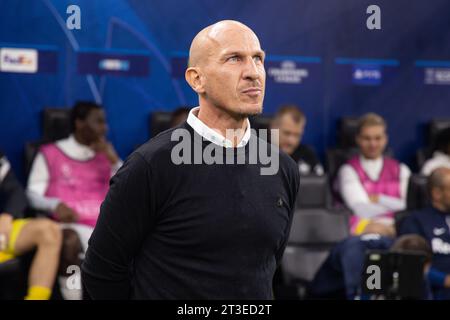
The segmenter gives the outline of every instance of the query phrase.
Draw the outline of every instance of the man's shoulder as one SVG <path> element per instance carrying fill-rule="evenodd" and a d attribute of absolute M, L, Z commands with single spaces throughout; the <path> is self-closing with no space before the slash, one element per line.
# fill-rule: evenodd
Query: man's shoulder
<path fill-rule="evenodd" d="M 420 221 L 427 220 L 432 216 L 434 215 L 435 211 L 430 207 L 424 207 L 426 208 L 417 209 L 410 212 L 410 214 L 404 219 L 412 219 Z"/>
<path fill-rule="evenodd" d="M 136 149 L 134 152 L 140 155 L 143 159 L 149 163 L 162 156 L 170 156 L 173 148 L 179 141 L 178 139 L 172 140 L 176 132 L 181 134 L 185 133 L 189 133 L 189 129 L 185 123 L 180 125 L 173 128 L 163 131 L 154 137 L 150 139 L 145 143 Z"/>

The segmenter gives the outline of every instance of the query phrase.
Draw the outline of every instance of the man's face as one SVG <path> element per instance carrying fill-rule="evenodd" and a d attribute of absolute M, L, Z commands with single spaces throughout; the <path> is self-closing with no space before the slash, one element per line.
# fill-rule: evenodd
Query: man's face
<path fill-rule="evenodd" d="M 213 105 L 235 115 L 252 115 L 261 113 L 265 90 L 265 81 L 266 75 L 264 65 L 264 53 L 261 49 L 258 39 L 251 30 L 243 28 L 230 28 L 228 29 L 223 29 L 219 32 L 211 31 L 211 44 L 209 48 L 206 60 L 201 68 L 202 72 L 202 78 L 204 85 L 204 97 Z"/>
<path fill-rule="evenodd" d="M 275 123 L 274 129 L 279 129 L 279 148 L 287 154 L 292 155 L 299 145 L 301 141 L 304 131 L 305 125 L 305 121 L 295 122 L 291 115 L 287 114 L 283 114 L 278 121 L 276 125 Z"/>
<path fill-rule="evenodd" d="M 101 109 L 92 109 L 84 120 L 77 120 L 77 129 L 84 138 L 88 143 L 93 143 L 106 136 L 108 128 L 104 111 Z"/>
<path fill-rule="evenodd" d="M 445 212 L 450 212 L 450 173 L 447 173 L 443 178 L 443 182 L 444 182 L 442 187 L 435 188 L 433 195 L 434 201 L 438 203 L 443 208 Z"/>
<path fill-rule="evenodd" d="M 361 128 L 361 132 L 356 136 L 356 141 L 362 154 L 366 158 L 371 159 L 375 159 L 381 157 L 385 149 L 387 142 L 387 137 L 384 126 L 379 125 L 375 125 L 371 126 L 365 126 Z"/>

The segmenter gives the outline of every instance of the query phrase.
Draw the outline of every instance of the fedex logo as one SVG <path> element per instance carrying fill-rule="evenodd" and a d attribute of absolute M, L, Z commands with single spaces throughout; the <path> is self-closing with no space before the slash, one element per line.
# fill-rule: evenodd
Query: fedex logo
<path fill-rule="evenodd" d="M 5 72 L 30 73 L 36 73 L 38 69 L 38 54 L 37 50 L 33 49 L 11 48 L 0 48 L 0 71 Z"/>

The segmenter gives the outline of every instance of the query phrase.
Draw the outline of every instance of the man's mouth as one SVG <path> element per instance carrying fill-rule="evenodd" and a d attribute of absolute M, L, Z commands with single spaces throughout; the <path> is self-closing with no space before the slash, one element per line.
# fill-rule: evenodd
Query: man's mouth
<path fill-rule="evenodd" d="M 252 88 L 248 88 L 242 91 L 242 93 L 243 93 L 250 96 L 257 96 L 261 94 L 262 90 L 261 88 L 257 87 L 250 87 Z"/>

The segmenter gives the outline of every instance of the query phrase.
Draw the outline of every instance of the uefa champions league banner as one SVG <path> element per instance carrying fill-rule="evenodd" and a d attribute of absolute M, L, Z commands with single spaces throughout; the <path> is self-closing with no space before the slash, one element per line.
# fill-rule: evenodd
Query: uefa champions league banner
<path fill-rule="evenodd" d="M 450 61 L 444 61 L 422 60 L 416 60 L 415 63 L 415 74 L 416 84 L 420 85 L 449 86 L 450 84 Z"/>
<path fill-rule="evenodd" d="M 392 59 L 363 59 L 341 58 L 335 58 L 336 70 L 336 83 L 345 85 L 366 86 L 379 86 L 389 81 L 396 74 L 400 61 Z"/>
<path fill-rule="evenodd" d="M 297 85 L 309 87 L 317 85 L 321 77 L 321 59 L 317 57 L 287 56 L 269 56 L 266 61 L 266 65 L 267 81 L 275 84 L 292 85 Z"/>
<path fill-rule="evenodd" d="M 58 51 L 56 46 L 39 46 L 19 44 L 0 44 L 0 72 L 5 73 L 20 73 L 27 74 L 50 73 L 56 73 L 58 69 Z"/>
<path fill-rule="evenodd" d="M 106 49 L 82 49 L 77 52 L 77 72 L 80 74 L 104 75 L 128 76 L 133 77 L 147 77 L 150 73 L 150 53 L 146 51 L 136 50 Z"/>

